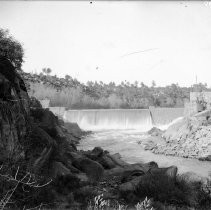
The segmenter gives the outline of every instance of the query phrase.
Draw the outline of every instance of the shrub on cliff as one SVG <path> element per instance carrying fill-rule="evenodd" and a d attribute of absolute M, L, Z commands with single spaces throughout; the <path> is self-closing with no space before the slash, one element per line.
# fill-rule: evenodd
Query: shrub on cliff
<path fill-rule="evenodd" d="M 23 47 L 22 47 L 21 43 L 16 40 L 10 35 L 8 30 L 0 29 L 0 56 L 6 57 L 8 59 L 13 63 L 16 69 L 20 70 L 22 65 L 24 53 Z"/>

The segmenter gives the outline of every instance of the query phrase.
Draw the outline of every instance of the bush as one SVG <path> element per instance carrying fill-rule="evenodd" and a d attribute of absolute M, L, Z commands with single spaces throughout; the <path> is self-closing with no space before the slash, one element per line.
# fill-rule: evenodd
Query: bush
<path fill-rule="evenodd" d="M 207 206 L 211 207 L 211 199 L 210 194 L 204 191 L 201 183 L 189 183 L 186 181 L 182 179 L 180 179 L 175 182 L 175 180 L 171 179 L 165 175 L 163 174 L 149 174 L 151 175 L 144 176 L 139 185 L 135 193 L 137 197 L 142 198 L 148 196 L 146 197 L 151 197 L 160 202 L 165 203 L 181 206 L 186 205 L 184 206 L 198 207 L 202 208 L 202 207 L 206 208 Z"/>
<path fill-rule="evenodd" d="M 12 62 L 17 70 L 20 70 L 22 65 L 23 60 L 24 52 L 22 45 L 10 35 L 8 30 L 0 29 L 0 56 L 6 57 L 8 59 Z"/>

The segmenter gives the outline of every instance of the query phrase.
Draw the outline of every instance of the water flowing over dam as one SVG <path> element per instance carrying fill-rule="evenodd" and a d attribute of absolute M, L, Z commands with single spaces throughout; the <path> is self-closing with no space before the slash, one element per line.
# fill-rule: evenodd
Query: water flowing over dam
<path fill-rule="evenodd" d="M 183 116 L 184 108 L 161 108 L 141 109 L 130 109 L 86 110 L 67 110 L 63 107 L 50 107 L 50 110 L 67 121 L 72 122 L 76 122 L 82 129 L 94 131 L 89 135 L 85 136 L 77 147 L 80 150 L 91 150 L 97 146 L 107 150 L 111 153 L 120 153 L 125 161 L 130 163 L 156 161 L 160 167 L 167 167 L 173 165 L 177 165 L 179 173 L 184 173 L 190 171 L 195 173 L 200 176 L 208 177 L 211 172 L 210 169 L 210 162 L 206 161 L 201 162 L 201 161 L 194 159 L 190 159 L 179 157 L 168 156 L 155 154 L 150 151 L 145 151 L 137 142 L 147 137 L 146 131 L 155 126 L 165 130 L 169 125 Z"/>
<path fill-rule="evenodd" d="M 146 131 L 150 129 L 154 126 L 159 127 L 164 127 L 170 123 L 175 119 L 183 116 L 184 108 L 153 108 L 151 109 L 106 109 L 84 110 L 68 110 L 63 112 L 63 120 L 71 122 L 76 122 L 82 129 L 87 130 L 122 129 L 137 129 L 142 131 Z"/>

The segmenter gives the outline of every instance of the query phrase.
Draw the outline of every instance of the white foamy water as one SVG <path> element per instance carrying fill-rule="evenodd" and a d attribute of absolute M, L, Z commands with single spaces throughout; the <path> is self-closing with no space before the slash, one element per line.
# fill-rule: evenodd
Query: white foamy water
<path fill-rule="evenodd" d="M 171 122 L 167 124 L 161 125 L 156 125 L 156 127 L 162 130 L 165 130 L 170 126 L 184 119 L 184 117 L 179 117 L 175 119 Z"/>
<path fill-rule="evenodd" d="M 87 130 L 100 130 L 104 129 L 108 130 L 113 129 L 125 129 L 123 130 L 133 129 L 138 130 L 143 132 L 148 130 L 155 126 L 165 128 L 161 126 L 166 126 L 170 123 L 175 119 L 183 116 L 183 108 L 154 108 L 150 110 L 148 109 L 115 109 L 81 110 L 68 110 L 64 112 L 63 119 L 70 122 L 76 122 L 82 129 Z"/>
<path fill-rule="evenodd" d="M 130 163 L 154 161 L 158 163 L 159 167 L 167 167 L 172 165 L 176 165 L 178 167 L 179 173 L 182 173 L 190 171 L 194 172 L 201 176 L 208 177 L 211 172 L 211 162 L 206 161 L 202 162 L 195 159 L 189 159 L 178 157 L 169 156 L 153 154 L 153 153 L 149 151 L 145 151 L 137 142 L 142 138 L 146 138 L 146 135 L 139 131 L 135 130 L 100 130 L 102 131 L 97 131 L 81 140 L 80 144 L 77 149 L 92 150 L 94 147 L 99 146 L 113 154 L 116 153 L 120 153 L 122 157 L 125 161 Z"/>

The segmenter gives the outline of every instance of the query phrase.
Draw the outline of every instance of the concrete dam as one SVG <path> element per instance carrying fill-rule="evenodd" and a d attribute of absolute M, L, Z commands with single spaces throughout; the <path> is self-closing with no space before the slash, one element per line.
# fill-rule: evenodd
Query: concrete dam
<path fill-rule="evenodd" d="M 87 130 L 98 130 L 121 129 L 125 130 L 128 129 L 134 129 L 142 131 L 146 131 L 150 129 L 155 126 L 155 127 L 159 127 L 165 129 L 165 125 L 166 127 L 176 119 L 183 117 L 184 108 L 162 108 L 140 109 L 100 109 L 78 110 L 65 110 L 65 108 L 59 107 L 50 107 L 50 110 L 61 117 L 67 122 L 74 122 L 78 124 L 82 129 Z"/>

